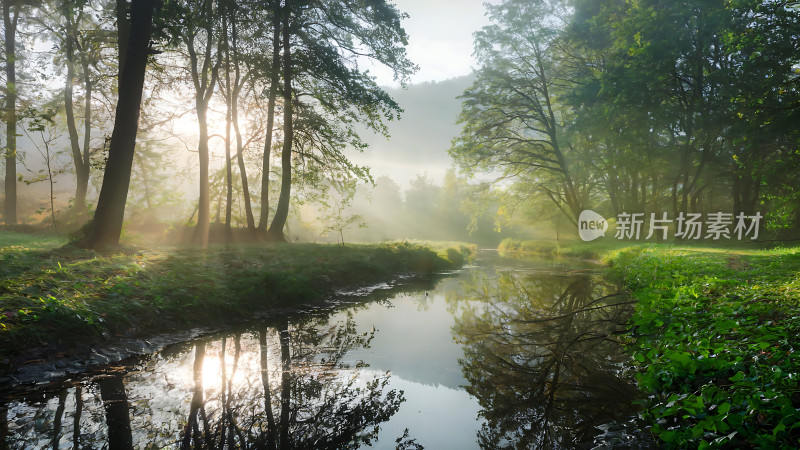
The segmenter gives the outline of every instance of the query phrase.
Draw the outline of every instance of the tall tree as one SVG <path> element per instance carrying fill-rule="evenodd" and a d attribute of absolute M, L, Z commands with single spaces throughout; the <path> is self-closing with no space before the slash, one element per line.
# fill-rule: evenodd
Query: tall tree
<path fill-rule="evenodd" d="M 88 234 L 83 244 L 86 248 L 101 249 L 118 245 L 122 227 L 138 128 L 138 122 L 156 0 L 133 0 L 131 7 L 130 33 L 125 54 L 125 66 L 121 73 L 120 84 L 121 88 L 116 110 L 114 127 L 109 147 L 109 153 L 97 206 Z"/>
<path fill-rule="evenodd" d="M 274 129 L 274 121 L 277 97 L 280 80 L 281 18 L 280 0 L 273 0 L 271 4 L 272 14 L 272 50 L 271 59 L 265 63 L 269 76 L 269 86 L 267 108 L 267 121 L 262 163 L 261 196 L 261 203 L 258 230 L 263 233 L 267 233 L 269 214 L 269 179 Z"/>
<path fill-rule="evenodd" d="M 189 71 L 194 91 L 194 100 L 199 132 L 198 150 L 199 162 L 199 189 L 197 235 L 198 242 L 205 247 L 208 242 L 210 211 L 209 162 L 210 164 L 208 122 L 208 107 L 216 86 L 221 59 L 219 52 L 215 52 L 216 24 L 219 18 L 216 1 L 204 0 L 199 5 L 192 2 L 168 2 L 166 9 L 166 30 L 174 45 L 180 43 L 185 46 L 189 60 Z"/>
<path fill-rule="evenodd" d="M 281 30 L 282 38 L 283 60 L 282 70 L 283 80 L 283 109 L 284 113 L 283 122 L 283 146 L 281 154 L 281 190 L 275 215 L 268 231 L 275 240 L 284 240 L 283 231 L 288 215 L 292 175 L 292 147 L 294 136 L 293 118 L 292 80 L 293 72 L 290 22 L 291 10 L 287 4 L 282 10 Z M 268 177 L 268 172 L 263 175 Z"/>
<path fill-rule="evenodd" d="M 6 135 L 5 158 L 6 167 L 5 178 L 4 219 L 7 224 L 17 224 L 17 175 L 16 171 L 17 159 L 17 98 L 16 65 L 17 58 L 16 45 L 17 31 L 21 2 L 13 0 L 2 0 L 4 28 L 4 49 L 6 80 L 5 89 L 4 121 L 6 122 Z"/>
<path fill-rule="evenodd" d="M 230 227 L 232 200 L 232 164 L 230 152 L 231 142 L 230 132 L 232 127 L 234 132 L 236 147 L 236 157 L 241 181 L 247 227 L 251 230 L 256 229 L 251 203 L 251 199 L 244 156 L 245 147 L 239 121 L 239 107 L 242 91 L 249 81 L 253 73 L 249 68 L 242 75 L 242 66 L 250 67 L 249 61 L 243 61 L 251 55 L 241 55 L 238 28 L 239 21 L 248 11 L 239 11 L 242 6 L 233 2 L 221 3 L 222 17 L 222 26 L 220 42 L 220 54 L 224 54 L 224 66 L 225 76 L 222 91 L 226 106 L 226 134 L 225 138 L 227 185 L 228 196 L 226 208 L 226 226 Z"/>
<path fill-rule="evenodd" d="M 239 63 L 239 49 L 236 16 L 236 11 L 234 9 L 231 23 L 232 47 L 234 59 L 237 62 L 234 68 L 235 75 L 231 93 L 231 106 L 232 114 L 231 118 L 234 130 L 236 142 L 236 154 L 240 177 L 241 177 L 243 197 L 248 230 L 255 230 L 256 226 L 251 204 L 251 199 L 244 156 L 245 149 L 239 119 L 239 101 L 242 90 L 251 74 L 249 73 L 242 75 Z"/>
<path fill-rule="evenodd" d="M 91 40 L 81 35 L 80 25 L 83 21 L 85 1 L 78 1 L 66 0 L 61 6 L 65 22 L 64 27 L 64 46 L 66 69 L 66 76 L 64 93 L 65 113 L 69 138 L 76 175 L 75 209 L 79 214 L 86 211 L 86 197 L 89 185 L 92 125 L 92 96 L 94 84 L 90 70 L 90 53 L 95 53 L 98 49 L 92 46 Z M 76 67 L 79 63 L 81 69 L 80 74 L 84 89 L 83 148 L 81 146 L 77 129 L 73 96 L 73 88 L 76 76 Z"/>
<path fill-rule="evenodd" d="M 577 177 L 575 168 L 581 157 L 566 138 L 564 128 L 568 111 L 556 101 L 556 89 L 561 80 L 559 61 L 560 46 L 558 28 L 564 24 L 560 19 L 560 2 L 508 0 L 496 6 L 487 6 L 493 23 L 476 33 L 476 53 L 483 62 L 473 86 L 464 93 L 460 122 L 465 125 L 461 136 L 455 140 L 451 153 L 462 167 L 468 170 L 502 171 L 501 178 L 516 178 L 531 182 L 535 189 L 552 201 L 574 223 L 588 201 L 590 183 Z"/>
<path fill-rule="evenodd" d="M 304 169 L 328 171 L 328 176 L 315 179 L 331 178 L 331 174 L 341 177 L 359 177 L 370 179 L 367 169 L 352 165 L 342 152 L 346 146 L 363 149 L 364 145 L 353 127 L 354 123 L 360 122 L 385 135 L 384 119 L 394 119 L 402 110 L 391 97 L 377 85 L 372 77 L 359 69 L 355 56 L 367 57 L 392 69 L 396 78 L 404 83 L 416 67 L 407 59 L 405 51 L 406 35 L 400 23 L 405 15 L 384 0 L 366 2 L 354 0 L 342 1 L 317 0 L 308 2 L 285 3 L 281 20 L 283 95 L 283 146 L 281 154 L 281 189 L 275 214 L 268 232 L 276 240 L 282 240 L 291 197 L 293 155 Z"/>

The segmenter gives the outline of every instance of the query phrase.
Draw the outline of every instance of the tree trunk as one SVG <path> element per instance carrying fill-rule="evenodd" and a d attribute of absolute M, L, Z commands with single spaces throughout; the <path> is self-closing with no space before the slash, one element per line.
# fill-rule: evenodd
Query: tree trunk
<path fill-rule="evenodd" d="M 111 450 L 124 450 L 133 449 L 132 434 L 130 419 L 129 405 L 123 382 L 123 378 L 122 374 L 117 374 L 110 377 L 102 379 L 99 383 L 100 392 L 106 414 L 106 422 L 108 430 L 108 448 Z M 133 63 L 133 59 L 129 53 L 128 61 Z"/>
<path fill-rule="evenodd" d="M 91 134 L 92 106 L 92 95 L 93 85 L 89 70 L 89 66 L 84 48 L 81 55 L 84 79 L 85 100 L 84 115 L 84 132 L 83 163 L 79 172 L 76 169 L 78 185 L 76 191 L 76 208 L 81 214 L 86 210 L 85 201 L 88 189 L 90 172 Z M 81 203 L 81 208 L 78 207 L 78 198 Z"/>
<path fill-rule="evenodd" d="M 184 429 L 185 432 L 181 444 L 181 449 L 188 449 L 193 448 L 192 443 L 192 438 L 194 438 L 194 448 L 202 448 L 202 443 L 199 428 L 199 422 L 198 417 L 201 413 L 205 403 L 204 399 L 203 378 L 202 370 L 205 358 L 205 343 L 198 343 L 195 348 L 195 353 L 193 365 L 193 377 L 194 385 L 190 405 L 189 415 L 187 419 L 187 424 Z M 204 430 L 208 431 L 207 426 Z"/>
<path fill-rule="evenodd" d="M 285 318 L 280 326 L 279 333 L 281 356 L 281 393 L 280 397 L 281 411 L 279 425 L 279 449 L 283 450 L 291 448 L 289 440 L 290 408 L 291 386 L 291 360 L 290 337 L 288 322 Z"/>
<path fill-rule="evenodd" d="M 280 22 L 280 16 L 279 1 L 275 1 L 273 5 L 274 16 L 273 25 L 273 47 L 271 69 L 271 74 L 268 104 L 266 133 L 263 158 L 261 188 L 261 205 L 259 225 L 259 231 L 266 232 L 268 224 L 269 206 L 269 184 L 270 160 L 273 137 L 274 119 L 278 86 L 280 78 Z"/>
<path fill-rule="evenodd" d="M 58 405 L 55 412 L 55 416 L 53 420 L 53 429 L 52 448 L 56 450 L 59 448 L 59 442 L 61 435 L 62 422 L 66 406 L 67 390 L 63 389 L 57 396 L 58 400 Z"/>
<path fill-rule="evenodd" d="M 223 10 L 222 17 L 222 35 L 224 39 L 219 39 L 220 51 L 224 51 L 225 57 L 225 91 L 226 113 L 225 146 L 226 190 L 225 226 L 228 231 L 231 227 L 232 203 L 233 198 L 232 175 L 231 140 L 232 110 L 233 106 L 231 83 L 230 64 L 230 49 L 228 43 L 228 31 L 227 10 Z M 221 3 L 223 9 L 225 4 Z"/>
<path fill-rule="evenodd" d="M 198 240 L 202 247 L 207 246 L 209 237 L 210 203 L 209 168 L 209 153 L 207 123 L 207 102 L 199 100 L 196 103 L 199 132 L 198 154 L 199 156 L 199 186 L 200 190 L 199 195 L 198 225 L 197 226 Z"/>
<path fill-rule="evenodd" d="M 213 13 L 214 1 L 206 0 L 202 6 L 206 14 L 205 18 L 207 23 L 205 29 L 207 39 L 205 43 L 203 65 L 198 67 L 198 55 L 195 49 L 195 41 L 196 35 L 192 34 L 183 37 L 188 49 L 192 71 L 191 72 L 192 79 L 195 89 L 195 100 L 199 131 L 198 155 L 200 169 L 198 219 L 196 239 L 202 247 L 207 247 L 209 236 L 210 204 L 209 168 L 209 158 L 207 112 L 209 101 L 213 94 L 217 79 L 220 60 L 219 57 L 212 67 L 211 59 L 213 44 L 212 39 L 214 35 L 213 24 Z"/>
<path fill-rule="evenodd" d="M 84 163 L 84 152 L 88 153 L 88 149 L 81 150 L 74 112 L 73 89 L 75 74 L 75 36 L 76 28 L 68 8 L 65 8 L 66 29 L 65 46 L 67 73 L 64 94 L 66 121 L 76 175 L 75 209 L 80 213 L 86 210 L 85 202 L 86 194 L 88 187 L 89 166 Z M 86 112 L 88 117 L 90 109 L 90 92 L 87 92 Z M 86 127 L 85 134 L 89 131 L 91 127 Z M 88 80 L 88 74 L 84 74 L 85 80 Z M 85 138 L 84 147 L 88 140 Z M 89 124 L 87 119 L 84 124 Z M 85 64 L 84 70 L 88 69 Z"/>
<path fill-rule="evenodd" d="M 117 22 L 118 52 L 118 78 L 119 86 L 122 86 L 121 80 L 124 68 L 124 64 L 126 60 L 126 55 L 131 26 L 131 19 L 128 18 L 128 8 L 126 0 L 116 0 L 115 11 Z"/>
<path fill-rule="evenodd" d="M 0 450 L 6 450 L 10 448 L 8 444 L 9 429 L 8 424 L 9 421 L 8 416 L 8 408 L 5 403 L 0 403 Z"/>
<path fill-rule="evenodd" d="M 242 138 L 238 124 L 238 115 L 236 112 L 237 101 L 235 96 L 234 99 L 234 115 L 233 122 L 237 146 L 237 159 L 241 178 L 243 195 L 245 211 L 247 226 L 249 230 L 255 230 L 255 222 L 251 204 L 251 200 L 249 192 L 249 185 L 247 177 L 247 173 L 243 153 L 244 149 L 243 148 Z"/>
<path fill-rule="evenodd" d="M 16 224 L 18 220 L 17 215 L 17 176 L 16 172 L 17 146 L 16 142 L 17 130 L 17 123 L 16 102 L 17 98 L 16 79 L 16 62 L 15 41 L 19 10 L 11 12 L 12 0 L 3 0 L 4 35 L 6 67 L 6 101 L 5 110 L 6 132 L 6 143 L 5 160 L 6 164 L 5 179 L 4 219 L 6 224 Z"/>
<path fill-rule="evenodd" d="M 79 433 L 83 406 L 82 392 L 82 388 L 80 385 L 75 387 L 74 395 L 75 399 L 75 403 L 73 415 L 73 449 L 80 449 L 80 431 Z"/>
<path fill-rule="evenodd" d="M 259 333 L 260 357 L 262 384 L 264 392 L 264 402 L 267 419 L 267 448 L 271 450 L 276 448 L 275 444 L 276 442 L 276 428 L 272 406 L 272 396 L 269 378 L 269 369 L 267 335 L 265 330 L 261 330 Z"/>
<path fill-rule="evenodd" d="M 284 8 L 282 29 L 283 41 L 283 62 L 284 90 L 283 94 L 284 104 L 284 140 L 281 158 L 282 166 L 281 190 L 275 215 L 269 229 L 269 233 L 274 240 L 285 241 L 283 229 L 287 221 L 291 186 L 291 159 L 293 135 L 292 75 L 292 67 L 289 24 L 290 12 L 288 6 Z"/>
<path fill-rule="evenodd" d="M 145 165 L 140 153 L 135 153 L 135 159 L 139 166 L 141 170 L 142 176 L 142 182 L 144 190 L 147 209 L 151 209 L 153 206 L 151 201 L 150 184 L 149 179 L 147 175 L 148 171 Z"/>
<path fill-rule="evenodd" d="M 134 0 L 131 9 L 131 31 L 126 52 L 126 66 L 122 74 L 120 94 L 115 115 L 115 122 L 109 149 L 109 154 L 97 207 L 89 233 L 84 245 L 89 248 L 98 249 L 118 245 L 121 232 L 131 173 L 144 82 L 148 48 L 156 0 Z"/>
<path fill-rule="evenodd" d="M 232 32 L 232 40 L 235 64 L 235 75 L 233 89 L 231 92 L 231 101 L 232 121 L 235 133 L 237 153 L 237 159 L 240 172 L 247 227 L 250 230 L 255 230 L 255 224 L 251 204 L 246 168 L 243 153 L 244 149 L 238 119 L 238 101 L 240 92 L 243 85 L 238 63 L 237 36 L 235 17 L 231 22 Z"/>

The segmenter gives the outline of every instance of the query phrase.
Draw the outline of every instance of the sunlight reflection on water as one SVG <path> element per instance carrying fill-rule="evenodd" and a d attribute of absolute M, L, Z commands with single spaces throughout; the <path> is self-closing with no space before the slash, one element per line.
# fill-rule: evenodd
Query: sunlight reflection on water
<path fill-rule="evenodd" d="M 613 428 L 616 441 L 593 443 L 629 449 L 649 445 L 637 434 L 631 402 L 637 394 L 629 380 L 620 377 L 625 361 L 612 339 L 626 316 L 626 303 L 616 298 L 613 288 L 586 271 L 554 270 L 552 262 L 491 259 L 482 261 L 423 290 L 395 293 L 385 300 L 350 305 L 334 310 L 276 318 L 238 332 L 221 333 L 168 347 L 129 366 L 111 367 L 106 374 L 68 382 L 64 387 L 26 396 L 5 405 L 9 447 L 24 448 L 124 445 L 153 447 L 274 448 L 283 440 L 294 446 L 333 448 L 349 443 L 377 448 L 395 448 L 398 437 L 409 448 L 490 448 L 505 444 L 517 448 L 552 448 L 591 444 L 605 431 Z"/>

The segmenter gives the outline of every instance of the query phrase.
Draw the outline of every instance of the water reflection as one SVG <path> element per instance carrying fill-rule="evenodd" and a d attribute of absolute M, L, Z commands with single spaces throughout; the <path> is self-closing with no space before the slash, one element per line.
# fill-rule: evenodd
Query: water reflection
<path fill-rule="evenodd" d="M 464 345 L 464 357 L 459 361 L 468 384 L 465 389 L 478 399 L 482 409 L 480 414 L 486 421 L 478 434 L 479 445 L 484 448 L 569 448 L 591 445 L 603 424 L 623 422 L 634 413 L 632 403 L 637 394 L 633 384 L 620 376 L 619 351 L 615 336 L 621 332 L 631 311 L 628 299 L 589 275 L 555 276 L 548 274 L 505 272 L 489 275 L 479 271 L 462 295 L 472 302 L 452 301 L 463 310 L 456 317 L 453 333 Z"/>
<path fill-rule="evenodd" d="M 108 368 L 104 374 L 49 392 L 40 392 L 11 400 L 0 408 L 3 443 L 10 448 L 57 448 L 104 447 L 120 449 L 163 447 L 216 449 L 231 448 L 287 449 L 292 448 L 356 448 L 376 441 L 380 424 L 395 414 L 404 400 L 402 391 L 387 389 L 390 374 L 364 371 L 365 363 L 348 364 L 342 361 L 348 352 L 369 347 L 375 331 L 358 333 L 351 313 L 342 320 L 331 323 L 326 315 L 294 319 L 284 318 L 254 331 L 176 345 L 133 367 Z"/>
<path fill-rule="evenodd" d="M 572 272 L 550 261 L 506 260 L 494 257 L 437 283 L 386 294 L 389 300 L 356 302 L 330 311 L 280 317 L 239 332 L 224 333 L 167 347 L 163 351 L 60 384 L 0 395 L 0 448 L 115 448 L 289 449 L 364 448 L 371 444 L 379 448 L 504 448 L 641 447 L 650 445 L 627 427 L 636 390 L 620 373 L 623 358 L 614 339 L 631 310 L 627 300 L 586 272 Z"/>

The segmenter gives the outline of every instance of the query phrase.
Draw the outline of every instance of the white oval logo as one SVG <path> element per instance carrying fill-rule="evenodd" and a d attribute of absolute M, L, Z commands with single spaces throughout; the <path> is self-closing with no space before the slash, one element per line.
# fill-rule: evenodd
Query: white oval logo
<path fill-rule="evenodd" d="M 579 216 L 578 227 L 579 235 L 583 241 L 591 241 L 599 237 L 604 236 L 608 228 L 608 221 L 597 213 L 591 210 L 583 210 Z"/>

